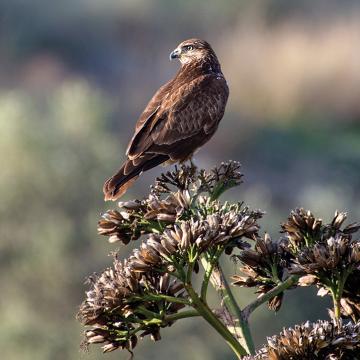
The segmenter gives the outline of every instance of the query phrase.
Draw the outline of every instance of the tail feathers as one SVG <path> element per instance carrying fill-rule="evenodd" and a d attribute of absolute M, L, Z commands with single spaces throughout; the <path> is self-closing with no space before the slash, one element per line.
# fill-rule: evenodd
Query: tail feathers
<path fill-rule="evenodd" d="M 118 171 L 118 172 L 104 182 L 103 190 L 105 197 L 104 196 L 105 201 L 110 200 L 115 200 L 119 198 L 124 195 L 128 188 L 131 187 L 136 180 L 142 172 L 150 169 L 168 160 L 170 158 L 166 155 L 156 155 L 151 157 L 147 156 L 133 160 L 127 160 Z"/>

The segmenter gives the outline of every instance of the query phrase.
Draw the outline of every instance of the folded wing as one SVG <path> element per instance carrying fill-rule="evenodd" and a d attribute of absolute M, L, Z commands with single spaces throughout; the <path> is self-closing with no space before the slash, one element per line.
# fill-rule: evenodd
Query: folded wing
<path fill-rule="evenodd" d="M 147 106 L 137 123 L 134 135 L 127 149 L 128 158 L 116 174 L 106 181 L 104 187 L 105 200 L 114 200 L 121 196 L 141 173 L 166 161 L 184 161 L 193 155 L 195 150 L 207 142 L 216 130 L 224 112 L 228 96 L 228 88 L 224 77 L 213 74 L 206 74 L 198 77 L 189 82 L 179 83 L 173 80 L 159 89 Z"/>

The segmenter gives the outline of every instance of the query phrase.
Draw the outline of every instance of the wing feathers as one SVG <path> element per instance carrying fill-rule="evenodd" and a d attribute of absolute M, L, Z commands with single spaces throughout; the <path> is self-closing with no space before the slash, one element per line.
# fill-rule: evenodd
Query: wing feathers
<path fill-rule="evenodd" d="M 170 159 L 167 155 L 154 155 L 152 156 L 145 156 L 139 161 L 135 164 L 132 160 L 127 160 L 118 171 L 118 172 L 108 179 L 106 181 L 103 187 L 103 191 L 105 196 L 105 200 L 115 200 L 122 196 L 126 191 L 133 183 L 142 172 L 150 169 Z"/>

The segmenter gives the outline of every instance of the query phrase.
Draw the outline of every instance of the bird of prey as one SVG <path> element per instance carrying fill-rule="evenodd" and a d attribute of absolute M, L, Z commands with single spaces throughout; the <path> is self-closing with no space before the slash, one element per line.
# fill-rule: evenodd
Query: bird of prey
<path fill-rule="evenodd" d="M 191 158 L 194 152 L 208 141 L 216 131 L 219 123 L 223 116 L 229 93 L 228 87 L 215 52 L 206 41 L 198 39 L 191 39 L 181 42 L 176 49 L 170 54 L 170 59 L 179 59 L 181 66 L 175 77 L 158 90 L 147 105 L 136 124 L 135 131 L 126 151 L 127 158 L 119 170 L 104 183 L 103 190 L 106 200 L 115 200 L 122 196 L 142 172 L 150 169 L 160 164 L 170 164 L 178 162 L 183 162 Z"/>

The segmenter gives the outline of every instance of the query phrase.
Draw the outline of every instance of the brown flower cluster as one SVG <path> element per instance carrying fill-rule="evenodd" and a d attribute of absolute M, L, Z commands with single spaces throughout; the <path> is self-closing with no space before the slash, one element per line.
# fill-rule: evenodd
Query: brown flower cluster
<path fill-rule="evenodd" d="M 147 198 L 141 201 L 137 200 L 119 203 L 119 209 L 107 211 L 98 223 L 98 233 L 109 238 L 109 243 L 120 242 L 127 245 L 130 241 L 139 239 L 142 235 L 146 236 L 138 248 L 134 249 L 129 257 L 121 263 L 115 255 L 113 267 L 104 271 L 101 275 L 91 279 L 91 288 L 88 292 L 78 314 L 78 318 L 85 326 L 92 326 L 85 333 L 85 344 L 102 343 L 104 351 L 111 351 L 121 347 L 130 350 L 136 346 L 139 332 L 143 336 L 149 334 L 156 340 L 160 338 L 159 332 L 160 328 L 172 324 L 167 316 L 173 315 L 188 302 L 183 289 L 183 283 L 192 272 L 197 272 L 199 268 L 198 262 L 201 255 L 206 252 L 210 254 L 225 252 L 229 255 L 234 248 L 244 249 L 250 246 L 243 238 L 256 239 L 259 228 L 258 220 L 264 214 L 259 211 L 251 211 L 241 204 L 221 204 L 216 198 L 226 189 L 240 183 L 242 175 L 239 171 L 240 164 L 233 162 L 225 163 L 209 172 L 199 171 L 193 166 L 182 166 L 159 177 Z M 170 277 L 182 280 L 170 281 Z"/>
<path fill-rule="evenodd" d="M 173 223 L 182 218 L 187 216 L 192 204 L 193 200 L 188 190 L 179 190 L 179 191 L 170 193 L 165 199 L 161 199 L 159 196 L 151 195 L 150 196 L 147 202 L 148 207 L 144 217 L 147 220 L 162 221 L 166 223 Z"/>
<path fill-rule="evenodd" d="M 283 243 L 273 241 L 267 233 L 263 239 L 259 238 L 256 242 L 254 250 L 248 250 L 242 251 L 237 257 L 243 265 L 240 269 L 243 275 L 235 275 L 231 277 L 234 280 L 233 285 L 244 287 L 257 287 L 256 293 L 258 293 L 260 297 L 272 289 L 284 280 L 285 272 L 289 265 L 289 255 L 284 248 Z M 268 305 L 271 310 L 278 311 L 282 303 L 283 293 L 281 293 L 269 300 Z"/>
<path fill-rule="evenodd" d="M 235 247 L 242 249 L 249 247 L 249 244 L 240 238 L 245 237 L 252 238 L 256 236 L 258 230 L 258 226 L 256 222 L 256 217 L 246 211 L 244 213 L 231 210 L 223 214 L 220 213 L 208 215 L 204 220 L 190 220 L 182 221 L 165 230 L 162 234 L 151 234 L 146 241 L 141 244 L 140 249 L 135 249 L 129 259 L 128 265 L 133 271 L 142 273 L 153 270 L 160 271 L 170 271 L 178 266 L 178 264 L 186 264 L 195 261 L 194 266 L 195 272 L 198 268 L 197 261 L 200 255 L 206 251 L 217 250 L 219 246 L 229 252 Z"/>
<path fill-rule="evenodd" d="M 144 204 L 133 201 L 125 203 L 125 205 L 122 204 L 122 211 L 116 210 L 110 210 L 103 214 L 101 219 L 98 223 L 98 233 L 101 235 L 108 236 L 109 243 L 121 242 L 124 244 L 128 244 L 132 240 L 137 240 L 142 234 L 146 232 L 146 225 L 140 220 L 142 219 L 141 215 L 144 211 Z"/>
<path fill-rule="evenodd" d="M 98 223 L 98 233 L 108 237 L 110 243 L 119 242 L 126 244 L 144 235 L 143 240 L 127 259 L 121 262 L 115 254 L 113 267 L 90 279 L 91 286 L 78 314 L 78 319 L 91 329 L 85 330 L 85 345 L 101 342 L 105 353 L 119 348 L 131 351 L 136 345 L 139 337 L 150 335 L 155 340 L 160 339 L 160 329 L 170 325 L 182 316 L 178 311 L 190 303 L 183 283 L 189 284 L 193 272 L 198 273 L 201 255 L 210 258 L 216 263 L 223 252 L 230 255 L 236 247 L 242 251 L 234 257 L 241 262 L 240 275 L 233 276 L 233 285 L 255 288 L 259 298 L 278 286 L 284 286 L 283 282 L 292 277 L 285 285 L 291 287 L 297 278 L 294 274 L 300 276 L 298 285 L 318 285 L 321 294 L 329 293 L 333 295 L 337 324 L 322 321 L 312 324 L 308 323 L 283 331 L 280 335 L 268 339 L 268 344 L 254 357 L 247 359 L 269 359 L 273 360 L 292 359 L 352 359 L 359 355 L 360 325 L 342 325 L 339 313 L 351 317 L 355 324 L 360 318 L 360 241 L 352 237 L 360 228 L 358 224 L 344 225 L 346 214 L 337 212 L 331 222 L 327 224 L 304 209 L 295 209 L 282 226 L 283 237 L 278 241 L 273 241 L 267 233 L 262 239 L 258 234 L 259 228 L 258 221 L 264 214 L 260 211 L 252 211 L 241 203 L 222 203 L 217 199 L 226 190 L 241 183 L 240 165 L 236 162 L 227 162 L 209 171 L 199 170 L 193 165 L 176 167 L 174 171 L 166 173 L 158 177 L 147 199 L 119 203 L 119 208 L 107 211 Z M 276 311 L 281 307 L 284 292 L 267 299 L 269 308 Z M 256 240 L 253 250 L 245 239 Z"/>
<path fill-rule="evenodd" d="M 351 240 L 350 238 L 339 234 L 326 240 L 325 242 L 317 243 L 312 248 L 304 248 L 297 256 L 292 267 L 292 273 L 301 274 L 311 275 L 299 281 L 312 283 L 316 281 L 325 281 L 330 278 L 337 272 L 349 273 L 360 265 L 360 242 Z"/>
<path fill-rule="evenodd" d="M 302 248 L 309 245 L 313 244 L 321 239 L 321 234 L 322 220 L 315 218 L 313 214 L 309 211 L 305 211 L 303 208 L 292 210 L 287 222 L 281 225 L 283 233 L 286 233 L 286 236 L 289 241 L 288 247 L 291 251 L 295 253 Z"/>
<path fill-rule="evenodd" d="M 360 225 L 354 223 L 347 225 L 344 229 L 342 226 L 347 217 L 346 213 L 342 213 L 336 212 L 334 217 L 329 224 L 323 224 L 322 220 L 315 217 L 310 211 L 306 211 L 301 208 L 291 212 L 287 222 L 282 224 L 282 232 L 286 234 L 286 236 L 289 241 L 288 247 L 291 252 L 295 254 L 304 247 L 310 247 L 316 243 L 326 242 L 328 238 L 338 235 L 343 235 L 347 237 L 359 230 Z"/>
<path fill-rule="evenodd" d="M 360 229 L 360 225 L 353 223 L 344 227 L 343 225 L 347 217 L 345 213 L 336 212 L 334 217 L 329 224 L 324 224 L 320 219 L 316 219 L 311 213 L 301 209 L 292 213 L 287 223 L 283 225 L 283 230 L 287 230 L 288 248 L 294 257 L 290 271 L 295 274 L 302 275 L 298 282 L 300 286 L 317 285 L 320 289 L 318 295 L 330 294 L 341 304 L 341 311 L 344 316 L 351 316 L 355 321 L 360 319 L 360 287 L 359 283 L 360 265 L 360 239 L 354 239 L 353 235 Z"/>
<path fill-rule="evenodd" d="M 293 328 L 285 329 L 279 335 L 268 338 L 267 343 L 255 356 L 249 356 L 244 358 L 244 360 L 259 360 L 263 359 L 272 360 L 303 360 L 307 359 L 316 360 L 349 360 L 358 359 L 360 355 L 360 324 L 351 324 L 341 325 L 337 326 L 330 322 L 326 321 L 319 321 L 315 323 L 307 322 L 301 325 L 298 325 Z"/>
<path fill-rule="evenodd" d="M 151 233 L 155 230 L 162 230 L 168 224 L 174 223 L 183 217 L 187 215 L 191 206 L 192 198 L 187 190 L 178 191 L 170 193 L 164 198 L 158 195 L 150 194 L 148 198 L 142 201 L 135 200 L 126 202 L 119 202 L 119 210 L 109 210 L 103 214 L 98 224 L 98 234 L 108 236 L 109 243 L 121 242 L 126 245 L 133 240 L 137 240 L 142 235 Z"/>
<path fill-rule="evenodd" d="M 136 240 L 142 235 L 151 233 L 155 230 L 162 232 L 167 225 L 183 220 L 194 218 L 200 219 L 204 217 L 204 201 L 200 204 L 199 199 L 205 200 L 199 194 L 207 192 L 206 199 L 211 200 L 207 205 L 209 209 L 205 209 L 205 215 L 211 207 L 211 202 L 218 198 L 224 190 L 239 184 L 243 175 L 239 171 L 241 164 L 231 161 L 222 164 L 208 172 L 204 170 L 198 171 L 195 165 L 175 167 L 174 171 L 163 174 L 157 179 L 148 197 L 141 201 L 137 200 L 125 202 L 119 202 L 119 210 L 110 210 L 104 213 L 98 224 L 98 234 L 107 236 L 110 243 L 121 242 L 127 245 L 131 240 Z"/>
<path fill-rule="evenodd" d="M 257 287 L 257 293 L 261 296 L 269 291 L 286 279 L 289 274 L 300 274 L 299 285 L 304 286 L 315 285 L 321 288 L 319 294 L 323 295 L 332 293 L 337 295 L 342 306 L 343 315 L 350 316 L 354 319 L 359 319 L 360 311 L 360 281 L 360 243 L 359 239 L 353 239 L 353 234 L 360 229 L 360 225 L 355 223 L 345 226 L 346 214 L 337 212 L 332 220 L 327 224 L 317 218 L 309 211 L 302 209 L 292 211 L 286 223 L 282 224 L 282 231 L 286 235 L 277 242 L 273 241 L 267 234 L 264 239 L 258 239 L 253 250 L 245 250 L 237 257 L 243 265 L 240 269 L 242 275 L 233 275 L 234 285 L 245 287 Z M 269 300 L 269 307 L 277 311 L 281 304 L 283 293 Z"/>
<path fill-rule="evenodd" d="M 90 278 L 91 290 L 86 293 L 86 298 L 79 310 L 77 317 L 84 325 L 92 327 L 85 331 L 85 344 L 103 343 L 103 352 L 109 352 L 119 348 L 131 350 L 137 345 L 137 333 L 141 331 L 141 337 L 150 334 L 155 341 L 160 338 L 160 327 L 168 326 L 172 323 L 166 320 L 167 315 L 174 314 L 184 306 L 184 304 L 175 302 L 168 302 L 160 296 L 165 295 L 184 300 L 183 284 L 175 280 L 171 280 L 169 274 L 148 273 L 144 274 L 132 270 L 127 261 L 120 262 L 115 255 L 113 267 L 104 271 L 101 275 Z"/>
<path fill-rule="evenodd" d="M 233 187 L 241 184 L 243 175 L 240 171 L 241 164 L 235 161 L 227 161 L 229 162 L 224 162 L 218 167 L 213 168 L 210 172 L 206 172 L 205 170 L 201 170 L 199 176 L 199 187 L 200 191 L 205 191 L 209 193 L 213 198 L 217 198 L 225 191 Z"/>
<path fill-rule="evenodd" d="M 198 171 L 196 167 L 192 164 L 189 166 L 182 165 L 178 167 L 175 166 L 175 170 L 166 173 L 157 178 L 155 184 L 152 188 L 152 193 L 158 195 L 164 193 L 169 193 L 175 189 L 182 191 L 185 190 L 193 191 L 197 193 L 206 192 L 214 198 L 216 198 L 223 192 L 232 187 L 239 185 L 243 176 L 240 171 L 241 163 L 234 161 L 227 161 L 229 162 L 224 162 L 219 166 L 215 167 L 209 171 L 203 170 Z"/>
<path fill-rule="evenodd" d="M 155 184 L 151 188 L 151 193 L 159 197 L 161 194 L 168 193 L 178 190 L 182 191 L 187 190 L 191 190 L 194 186 L 198 179 L 199 175 L 197 168 L 192 162 L 189 166 L 184 165 L 176 166 L 174 170 L 162 174 L 155 180 Z"/>
<path fill-rule="evenodd" d="M 184 221 L 193 221 L 192 230 L 196 226 L 208 232 L 220 231 L 221 241 L 208 240 L 202 242 L 202 248 L 207 244 L 231 242 L 226 251 L 231 253 L 231 248 L 236 246 L 243 248 L 242 242 L 238 239 L 244 236 L 252 239 L 259 227 L 256 222 L 264 214 L 259 211 L 251 211 L 240 204 L 222 204 L 216 199 L 224 190 L 241 183 L 242 175 L 239 171 L 240 167 L 239 163 L 230 161 L 222 164 L 208 172 L 202 170 L 198 171 L 195 166 L 183 166 L 160 176 L 156 181 L 149 196 L 145 200 L 139 201 L 119 202 L 120 210 L 109 210 L 104 214 L 98 224 L 98 233 L 108 237 L 110 243 L 119 242 L 127 244 L 132 240 L 137 240 L 141 235 L 157 233 L 161 234 L 166 230 L 176 229 Z M 209 240 L 209 233 L 205 236 Z M 213 214 L 213 218 L 208 217 Z"/>

